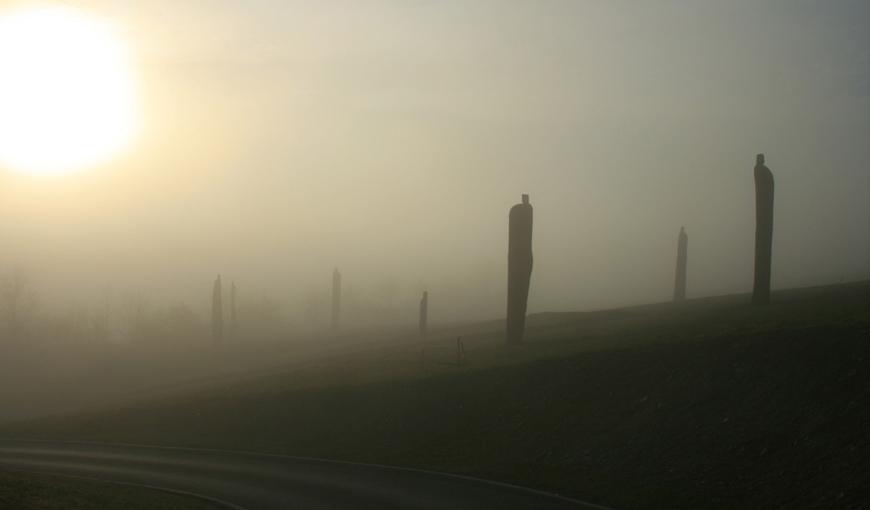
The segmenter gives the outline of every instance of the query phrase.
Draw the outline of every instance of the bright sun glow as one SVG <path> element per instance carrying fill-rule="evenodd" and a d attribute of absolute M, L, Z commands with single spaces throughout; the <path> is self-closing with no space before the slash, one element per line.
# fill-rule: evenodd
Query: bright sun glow
<path fill-rule="evenodd" d="M 21 9 L 0 14 L 0 167 L 31 174 L 60 174 L 82 169 L 102 162 L 118 154 L 130 144 L 138 127 L 138 110 L 130 60 L 121 38 L 108 22 L 71 8 L 51 6 Z"/>

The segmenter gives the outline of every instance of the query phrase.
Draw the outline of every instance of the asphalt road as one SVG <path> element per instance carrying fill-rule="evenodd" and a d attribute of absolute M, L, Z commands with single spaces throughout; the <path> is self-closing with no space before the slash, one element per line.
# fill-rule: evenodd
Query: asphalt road
<path fill-rule="evenodd" d="M 498 509 L 602 509 L 602 507 L 506 484 L 410 469 L 243 452 L 113 444 L 0 440 L 0 468 L 92 478 L 113 482 L 145 486 L 202 497 L 229 508 L 244 509 L 426 509 Z"/>

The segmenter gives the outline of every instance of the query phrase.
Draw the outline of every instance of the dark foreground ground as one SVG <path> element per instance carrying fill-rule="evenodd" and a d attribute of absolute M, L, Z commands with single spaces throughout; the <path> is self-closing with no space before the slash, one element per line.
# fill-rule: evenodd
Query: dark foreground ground
<path fill-rule="evenodd" d="M 499 480 L 560 493 L 620 509 L 694 508 L 870 508 L 866 487 L 870 487 L 870 284 L 864 283 L 775 293 L 775 305 L 762 309 L 747 307 L 745 295 L 587 314 L 548 314 L 532 318 L 529 344 L 509 350 L 494 340 L 497 335 L 485 327 L 464 333 L 468 352 L 466 367 L 451 365 L 450 356 L 428 358 L 432 368 L 416 367 L 381 377 L 366 372 L 373 366 L 419 363 L 419 349 L 378 351 L 375 361 L 343 359 L 319 370 L 330 375 L 313 384 L 311 374 L 274 374 L 257 381 L 79 415 L 0 428 L 0 436 L 60 438 L 252 450 L 426 468 Z M 435 340 L 427 349 L 433 353 L 446 352 L 453 339 Z"/>
<path fill-rule="evenodd" d="M 209 510 L 218 508 L 200 500 L 143 488 L 111 484 L 89 480 L 33 474 L 10 471 L 0 473 L 0 509 L 21 510 L 100 510 L 110 508 L 119 508 L 127 510 Z"/>
<path fill-rule="evenodd" d="M 83 476 L 201 495 L 228 510 L 488 510 L 607 510 L 602 507 L 513 486 L 425 471 L 334 461 L 230 451 L 84 443 L 77 442 L 15 441 L 0 439 L 0 469 L 18 467 L 65 475 Z"/>

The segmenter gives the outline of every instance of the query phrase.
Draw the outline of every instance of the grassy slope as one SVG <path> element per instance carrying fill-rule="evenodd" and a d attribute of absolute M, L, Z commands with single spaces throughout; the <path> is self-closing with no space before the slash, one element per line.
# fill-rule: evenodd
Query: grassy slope
<path fill-rule="evenodd" d="M 149 510 L 153 509 L 174 510 L 202 510 L 216 508 L 211 504 L 194 498 L 176 495 L 149 489 L 104 483 L 81 479 L 0 471 L 0 508 L 23 510 L 82 510 L 116 508 L 123 508 L 127 510 Z"/>
<path fill-rule="evenodd" d="M 486 477 L 552 490 L 620 508 L 710 508 L 804 506 L 857 508 L 870 505 L 859 489 L 869 486 L 870 374 L 870 283 L 776 293 L 776 303 L 765 310 L 745 306 L 746 297 L 729 297 L 594 313 L 545 314 L 531 318 L 530 343 L 519 348 L 503 348 L 494 324 L 444 331 L 445 338 L 427 344 L 426 369 L 421 369 L 419 345 L 382 346 L 187 395 L 0 429 L 1 434 L 247 449 L 421 467 Z M 468 366 L 452 366 L 452 334 L 462 333 L 467 345 Z"/>

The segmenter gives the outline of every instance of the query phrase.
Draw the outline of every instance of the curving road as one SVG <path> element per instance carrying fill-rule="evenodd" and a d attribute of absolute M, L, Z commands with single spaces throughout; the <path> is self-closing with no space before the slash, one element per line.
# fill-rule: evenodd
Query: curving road
<path fill-rule="evenodd" d="M 229 508 L 253 510 L 258 509 L 422 509 L 428 510 L 457 509 L 598 509 L 602 507 L 519 487 L 476 479 L 402 468 L 243 452 L 113 444 L 8 440 L 0 439 L 0 468 L 92 478 L 118 483 L 138 485 L 197 496 Z"/>

